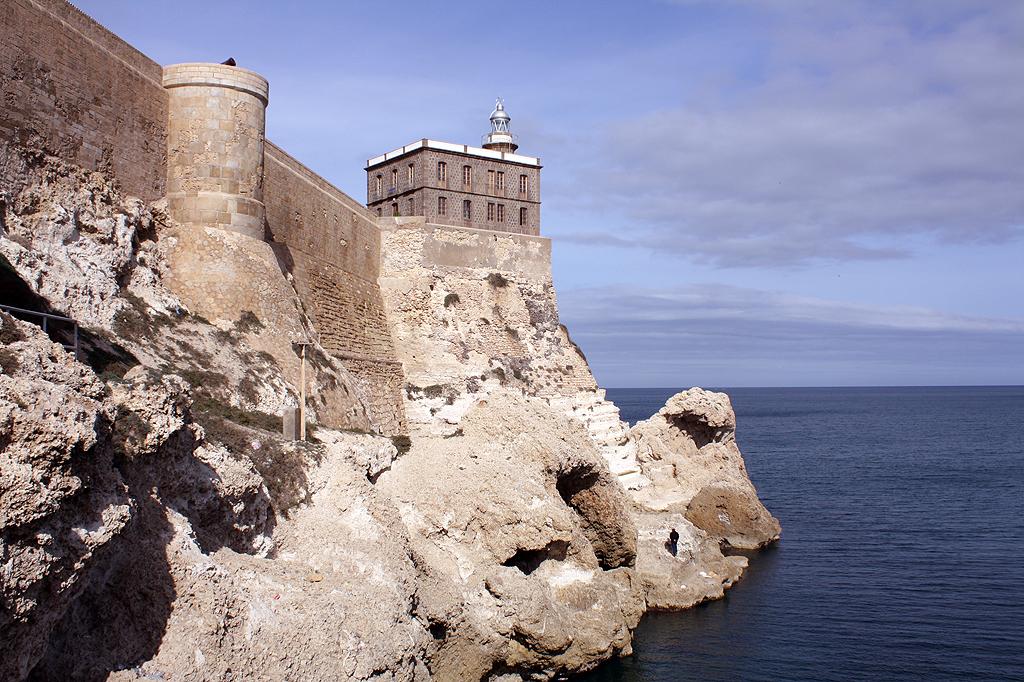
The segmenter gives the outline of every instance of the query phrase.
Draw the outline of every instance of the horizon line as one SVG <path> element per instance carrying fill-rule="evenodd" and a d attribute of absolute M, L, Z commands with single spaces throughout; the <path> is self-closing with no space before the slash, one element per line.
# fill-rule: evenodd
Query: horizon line
<path fill-rule="evenodd" d="M 690 388 L 743 389 L 753 388 L 760 389 L 798 388 L 806 389 L 821 388 L 825 389 L 832 388 L 1024 388 L 1024 384 L 923 384 L 889 385 L 841 384 L 834 385 L 750 385 L 716 386 L 712 385 L 704 386 L 691 386 Z M 646 390 L 669 390 L 684 391 L 688 388 L 675 388 L 667 386 L 599 386 L 607 390 L 622 390 L 626 389 L 635 390 L 639 389 Z"/>

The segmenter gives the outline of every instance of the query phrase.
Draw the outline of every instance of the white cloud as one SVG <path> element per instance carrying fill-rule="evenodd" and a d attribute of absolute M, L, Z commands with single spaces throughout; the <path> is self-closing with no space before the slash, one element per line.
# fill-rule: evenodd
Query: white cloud
<path fill-rule="evenodd" d="M 563 292 L 559 298 L 564 318 L 603 384 L 621 386 L 711 384 L 720 385 L 768 384 L 772 385 L 1013 383 L 1024 381 L 1024 319 L 964 316 L 921 307 L 866 305 L 780 292 L 719 285 L 701 285 L 662 291 L 611 287 Z"/>
<path fill-rule="evenodd" d="M 1024 3 L 992 2 L 815 3 L 813 13 L 793 2 L 770 2 L 763 30 L 771 47 L 751 74 L 737 72 L 717 90 L 707 90 L 681 107 L 646 113 L 605 127 L 590 145 L 589 165 L 577 167 L 573 181 L 565 184 L 571 195 L 552 199 L 578 202 L 576 208 L 602 215 L 620 215 L 615 233 L 635 235 L 623 244 L 671 251 L 719 265 L 791 265 L 822 261 L 900 258 L 908 254 L 905 237 L 920 234 L 942 243 L 1010 243 L 1024 236 L 1024 64 Z M 669 81 L 695 79 L 681 70 L 682 75 L 664 74 Z"/>

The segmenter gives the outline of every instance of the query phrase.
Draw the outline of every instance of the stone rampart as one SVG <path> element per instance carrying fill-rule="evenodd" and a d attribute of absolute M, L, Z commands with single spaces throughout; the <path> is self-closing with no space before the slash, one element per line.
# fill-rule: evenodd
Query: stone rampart
<path fill-rule="evenodd" d="M 263 116 L 268 97 L 267 82 L 252 71 L 213 64 L 184 64 L 163 68 L 63 0 L 5 0 L 0 18 L 0 96 L 0 191 L 17 192 L 32 154 L 41 151 L 115 179 L 125 192 L 152 202 L 167 195 L 170 215 L 194 232 L 180 238 L 180 246 L 205 244 L 217 236 L 200 228 L 214 227 L 269 241 L 281 270 L 288 273 L 326 349 L 349 366 L 367 396 L 374 420 L 385 432 L 396 433 L 405 429 L 399 388 L 404 382 L 401 365 L 397 360 L 379 290 L 380 235 L 372 217 L 364 207 L 263 138 Z M 236 292 L 251 269 L 267 270 L 260 246 L 238 244 L 249 256 L 221 264 L 214 253 L 175 253 L 181 271 L 170 276 L 194 306 L 228 320 L 265 299 L 267 286 Z"/>
<path fill-rule="evenodd" d="M 411 430 L 432 433 L 452 433 L 467 408 L 500 386 L 517 389 L 528 395 L 551 400 L 570 400 L 581 392 L 592 393 L 598 389 L 586 361 L 560 324 L 550 268 L 550 240 L 541 237 L 426 223 L 422 217 L 380 220 L 383 245 L 380 284 L 398 358 L 402 361 L 406 380 L 403 396 Z"/>
<path fill-rule="evenodd" d="M 305 307 L 305 313 L 314 321 L 322 346 L 345 363 L 364 389 L 374 420 L 389 433 L 403 432 L 405 420 L 399 390 L 403 382 L 402 367 L 397 358 L 378 283 L 381 244 L 379 228 L 366 208 L 297 161 L 277 146 L 268 142 L 266 146 L 264 196 L 267 212 L 267 232 L 283 268 L 290 273 Z"/>
<path fill-rule="evenodd" d="M 169 99 L 161 84 L 162 67 L 63 0 L 4 0 L 0 17 L 0 152 L 0 182 L 7 191 L 18 191 L 25 176 L 25 150 L 41 150 L 87 169 L 100 171 L 117 180 L 124 192 L 152 201 L 165 194 L 166 165 L 164 158 Z"/>

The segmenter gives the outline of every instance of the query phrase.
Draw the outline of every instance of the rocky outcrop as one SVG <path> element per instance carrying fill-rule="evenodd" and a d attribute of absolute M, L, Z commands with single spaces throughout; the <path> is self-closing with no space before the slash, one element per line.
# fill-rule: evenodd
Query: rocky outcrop
<path fill-rule="evenodd" d="M 749 479 L 741 454 L 735 441 L 735 415 L 727 395 L 694 388 L 672 396 L 656 415 L 635 425 L 630 432 L 644 474 L 652 481 L 652 485 L 636 493 L 636 500 L 647 510 L 679 512 L 695 526 L 735 548 L 753 549 L 779 539 L 780 525 L 759 500 L 755 489 Z"/>
<path fill-rule="evenodd" d="M 550 242 L 541 238 L 429 224 L 421 218 L 382 219 L 382 257 L 380 287 L 398 355 L 407 381 L 402 395 L 411 431 L 415 434 L 450 435 L 457 430 L 463 414 L 492 391 L 511 390 L 530 396 L 556 399 L 598 389 L 587 362 L 560 322 L 550 269 Z"/>
<path fill-rule="evenodd" d="M 440 679 L 473 679 L 510 672 L 545 679 L 556 671 L 584 671 L 604 659 L 630 650 L 630 635 L 645 607 L 632 567 L 636 559 L 636 529 L 628 509 L 628 500 L 581 426 L 547 408 L 542 402 L 498 391 L 485 402 L 478 403 L 463 416 L 458 436 L 415 439 L 412 447 L 380 480 L 381 487 L 394 501 L 426 574 L 437 576 L 463 607 L 453 614 L 425 595 L 421 603 L 443 643 L 433 669 Z"/>
<path fill-rule="evenodd" d="M 253 463 L 215 443 L 191 419 L 188 385 L 178 377 L 137 370 L 107 385 L 34 326 L 0 314 L 0 462 L 0 517 L 3 521 L 0 629 L 6 652 L 0 663 L 0 679 L 23 679 L 31 671 L 45 679 L 136 679 L 138 674 L 205 679 L 278 677 L 368 679 L 386 670 L 397 680 L 427 679 L 427 649 L 433 639 L 414 613 L 417 575 L 396 511 L 374 489 L 367 476 L 389 466 L 397 450 L 386 439 L 324 431 L 327 445 L 311 446 L 296 465 L 304 481 L 304 501 L 290 510 L 274 509 L 265 481 Z"/>
<path fill-rule="evenodd" d="M 587 669 L 631 650 L 631 632 L 646 609 L 686 607 L 721 595 L 743 572 L 747 559 L 723 555 L 722 546 L 755 547 L 778 537 L 778 524 L 758 501 L 734 441 L 735 418 L 726 396 L 694 389 L 675 396 L 656 416 L 629 429 L 596 383 L 581 353 L 559 323 L 545 240 L 385 220 L 381 289 L 403 367 L 411 437 L 383 438 L 347 368 L 317 345 L 317 331 L 286 273 L 276 270 L 264 243 L 205 229 L 183 231 L 159 210 L 120 195 L 102 176 L 33 155 L 23 188 L 0 206 L 0 277 L 14 275 L 37 300 L 84 323 L 81 363 L 35 326 L 0 314 L 0 641 L 0 678 L 79 679 L 546 679 Z M 288 443 L 278 436 L 281 410 L 296 405 L 297 360 L 291 341 L 309 337 L 310 410 L 317 424 L 310 443 Z M 248 309 L 210 285 L 217 253 L 230 259 L 232 282 L 253 276 Z M 675 556 L 664 546 L 670 527 L 681 535 Z"/>
<path fill-rule="evenodd" d="M 38 329 L 0 313 L 0 333 L 4 342 L 0 349 L 0 551 L 0 627 L 5 655 L 0 658 L 0 679 L 24 679 L 43 652 L 50 630 L 58 623 L 85 587 L 84 576 L 129 524 L 133 505 L 124 488 L 124 481 L 113 466 L 114 452 L 103 443 L 97 428 L 109 427 L 112 421 L 111 405 L 105 401 L 105 387 L 87 368 L 73 361 L 61 347 L 49 341 Z"/>

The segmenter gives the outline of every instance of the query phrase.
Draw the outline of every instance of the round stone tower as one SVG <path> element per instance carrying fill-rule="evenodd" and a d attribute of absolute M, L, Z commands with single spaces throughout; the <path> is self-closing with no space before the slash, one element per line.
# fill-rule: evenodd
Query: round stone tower
<path fill-rule="evenodd" d="M 265 207 L 262 201 L 265 119 L 269 88 L 267 80 L 255 72 L 228 65 L 204 63 L 185 63 L 164 67 L 163 86 L 168 90 L 169 100 L 167 200 L 170 216 L 181 224 L 230 230 L 258 239 L 264 238 Z"/>

